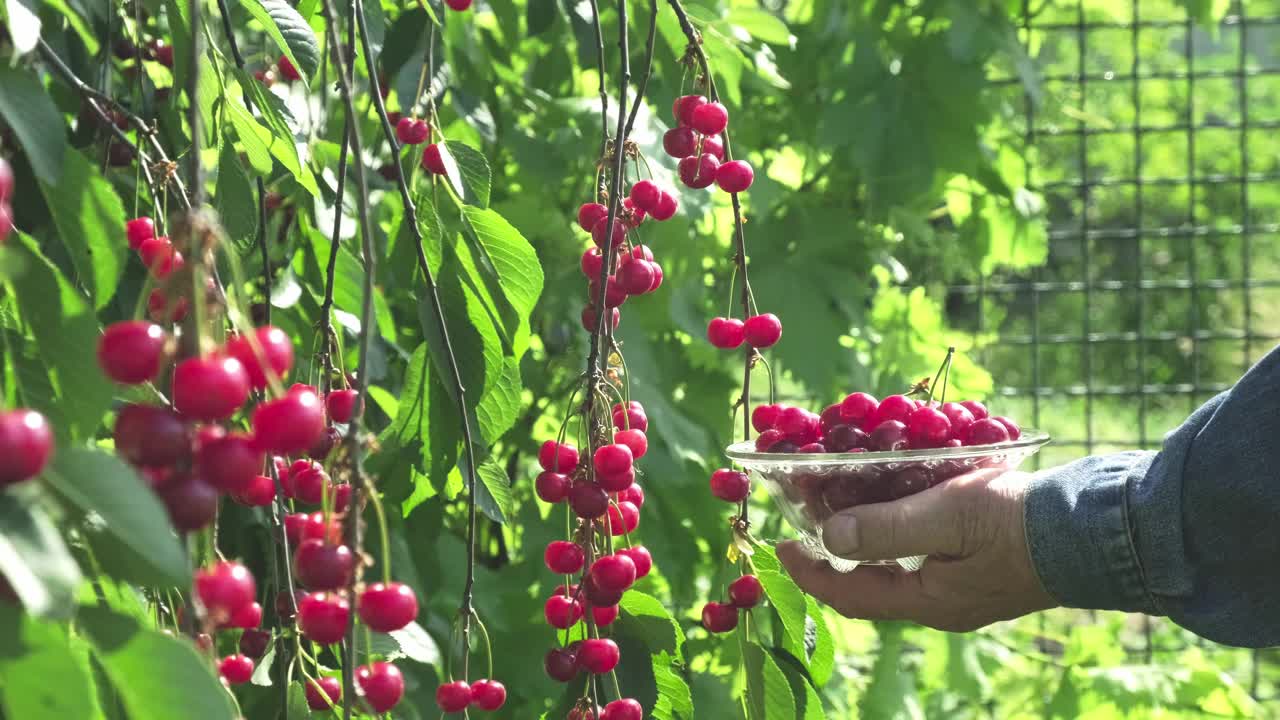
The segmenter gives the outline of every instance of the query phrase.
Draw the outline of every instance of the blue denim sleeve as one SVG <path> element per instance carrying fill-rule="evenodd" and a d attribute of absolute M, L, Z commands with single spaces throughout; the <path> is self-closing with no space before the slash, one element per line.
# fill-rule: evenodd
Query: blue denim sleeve
<path fill-rule="evenodd" d="M 1159 452 L 1130 452 L 1088 458 L 1034 475 L 1026 499 L 1026 535 L 1036 570 L 1047 591 L 1064 606 L 1141 612 L 1165 616 L 1195 633 L 1221 643 L 1249 647 L 1280 645 L 1280 350 L 1274 349 L 1233 387 L 1196 410 L 1182 426 L 1167 436 Z"/>

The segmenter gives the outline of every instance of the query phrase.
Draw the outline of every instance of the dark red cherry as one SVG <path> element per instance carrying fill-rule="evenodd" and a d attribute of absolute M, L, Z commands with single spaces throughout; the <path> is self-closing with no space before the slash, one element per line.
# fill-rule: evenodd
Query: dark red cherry
<path fill-rule="evenodd" d="M 211 355 L 189 358 L 179 363 L 174 370 L 172 386 L 173 403 L 178 412 L 187 417 L 199 420 L 217 420 L 229 417 L 244 404 L 248 397 L 250 389 L 249 378 L 242 363 L 234 357 Z"/>
<path fill-rule="evenodd" d="M 505 687 L 502 683 L 494 680 L 483 679 L 471 684 L 471 705 L 479 710 L 494 711 L 499 709 L 504 705 L 507 694 Z"/>
<path fill-rule="evenodd" d="M 337 590 L 345 587 L 350 583 L 354 569 L 356 558 L 347 545 L 332 545 L 318 539 L 309 539 L 303 541 L 298 547 L 294 556 L 295 575 L 303 585 L 312 590 Z"/>
<path fill-rule="evenodd" d="M 243 655 L 232 655 L 222 659 L 219 664 L 219 672 L 229 685 L 234 685 L 246 683 L 251 679 L 254 669 L 253 660 Z"/>
<path fill-rule="evenodd" d="M 299 629 L 306 638 L 314 642 L 325 645 L 339 642 L 345 635 L 350 613 L 349 603 L 339 595 L 321 592 L 307 595 L 298 601 L 297 609 L 298 613 L 297 620 Z"/>
<path fill-rule="evenodd" d="M 726 633 L 736 628 L 738 621 L 738 609 L 732 605 L 713 601 L 707 603 L 702 610 L 702 624 L 710 633 Z"/>
<path fill-rule="evenodd" d="M 540 466 L 545 470 L 565 474 L 572 472 L 577 467 L 579 460 L 579 452 L 573 445 L 565 443 L 558 443 L 552 439 L 543 443 L 539 450 L 538 458 Z"/>
<path fill-rule="evenodd" d="M 750 482 L 746 473 L 723 468 L 715 471 L 711 474 L 710 485 L 711 491 L 714 496 L 728 502 L 740 502 L 750 495 Z"/>
<path fill-rule="evenodd" d="M 178 531 L 190 532 L 207 527 L 216 517 L 219 496 L 218 491 L 198 476 L 183 474 L 174 477 L 157 490 L 157 494 L 165 506 L 171 522 Z"/>
<path fill-rule="evenodd" d="M 296 390 L 291 389 L 285 396 L 259 404 L 252 416 L 252 426 L 256 443 L 262 449 L 284 454 L 299 454 L 308 450 L 325 431 L 325 413 L 322 402 L 316 393 L 307 387 Z"/>
<path fill-rule="evenodd" d="M 754 575 L 748 574 L 740 577 L 731 583 L 728 588 L 728 595 L 731 603 L 734 607 L 742 609 L 749 609 L 757 606 L 763 596 L 764 590 L 760 580 Z"/>
<path fill-rule="evenodd" d="M 566 683 L 573 679 L 578 673 L 578 667 L 575 653 L 565 648 L 551 648 L 544 657 L 544 669 L 547 675 L 558 682 Z"/>
<path fill-rule="evenodd" d="M 54 445 L 52 432 L 44 416 L 33 410 L 19 408 L 11 411 L 0 411 L 0 487 L 24 481 L 42 472 L 52 454 Z"/>
<path fill-rule="evenodd" d="M 403 583 L 391 583 L 376 583 L 369 586 L 360 594 L 357 604 L 357 611 L 362 621 L 372 630 L 387 633 L 402 629 L 417 618 L 418 604 L 413 590 Z"/>
<path fill-rule="evenodd" d="M 337 678 L 327 676 L 316 679 L 306 681 L 305 696 L 309 709 L 317 711 L 324 711 L 334 708 L 340 708 L 342 689 L 341 681 Z"/>
<path fill-rule="evenodd" d="M 364 703 L 376 713 L 386 713 L 398 704 L 404 693 L 404 680 L 402 674 L 396 666 L 386 662 L 376 662 L 357 668 L 355 680 L 364 694 Z"/>
<path fill-rule="evenodd" d="M 117 382 L 128 384 L 136 384 L 157 378 L 164 359 L 167 335 L 159 325 L 143 321 L 125 321 L 108 326 L 99 340 L 97 351 L 98 362 L 106 375 Z"/>

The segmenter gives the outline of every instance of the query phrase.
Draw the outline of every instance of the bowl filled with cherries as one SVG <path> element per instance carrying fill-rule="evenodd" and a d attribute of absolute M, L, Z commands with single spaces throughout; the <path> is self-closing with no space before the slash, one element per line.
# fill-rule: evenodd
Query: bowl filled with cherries
<path fill-rule="evenodd" d="M 1049 441 L 1047 433 L 1022 428 L 1009 417 L 993 415 L 983 403 L 972 400 L 952 401 L 918 392 L 877 398 L 865 392 L 854 392 L 817 414 L 801 407 L 776 404 L 757 406 L 750 417 L 758 435 L 754 441 L 730 445 L 726 455 L 767 487 L 789 524 L 798 532 L 802 541 L 839 571 L 849 572 L 860 563 L 833 556 L 822 543 L 822 525 L 831 515 L 857 505 L 887 502 L 918 493 L 967 473 L 986 468 L 1014 469 Z M 921 568 L 923 557 L 878 560 L 875 564 L 897 564 L 911 571 Z"/>

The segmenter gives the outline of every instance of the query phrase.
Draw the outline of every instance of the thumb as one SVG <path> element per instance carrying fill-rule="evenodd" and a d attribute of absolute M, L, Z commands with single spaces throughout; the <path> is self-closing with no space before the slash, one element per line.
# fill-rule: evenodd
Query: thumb
<path fill-rule="evenodd" d="M 823 543 L 835 555 L 855 560 L 878 560 L 920 555 L 961 555 L 964 549 L 973 539 L 966 536 L 976 525 L 969 519 L 978 504 L 973 501 L 975 493 L 1001 474 L 1001 470 L 985 470 L 949 480 L 938 486 L 896 501 L 852 507 L 830 517 L 823 525 Z"/>

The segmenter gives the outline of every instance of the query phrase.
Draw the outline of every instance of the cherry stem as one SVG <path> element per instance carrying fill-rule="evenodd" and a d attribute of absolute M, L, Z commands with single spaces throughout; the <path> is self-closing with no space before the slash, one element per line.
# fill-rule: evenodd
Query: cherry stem
<path fill-rule="evenodd" d="M 954 347 L 949 347 L 946 362 L 941 395 L 941 402 L 945 403 L 948 386 L 950 368 L 953 361 Z"/>
<path fill-rule="evenodd" d="M 926 402 L 932 401 L 934 391 L 940 378 L 943 377 L 944 371 L 949 369 L 955 351 L 955 347 L 949 347 L 945 358 L 935 375 L 930 385 L 927 396 Z"/>

